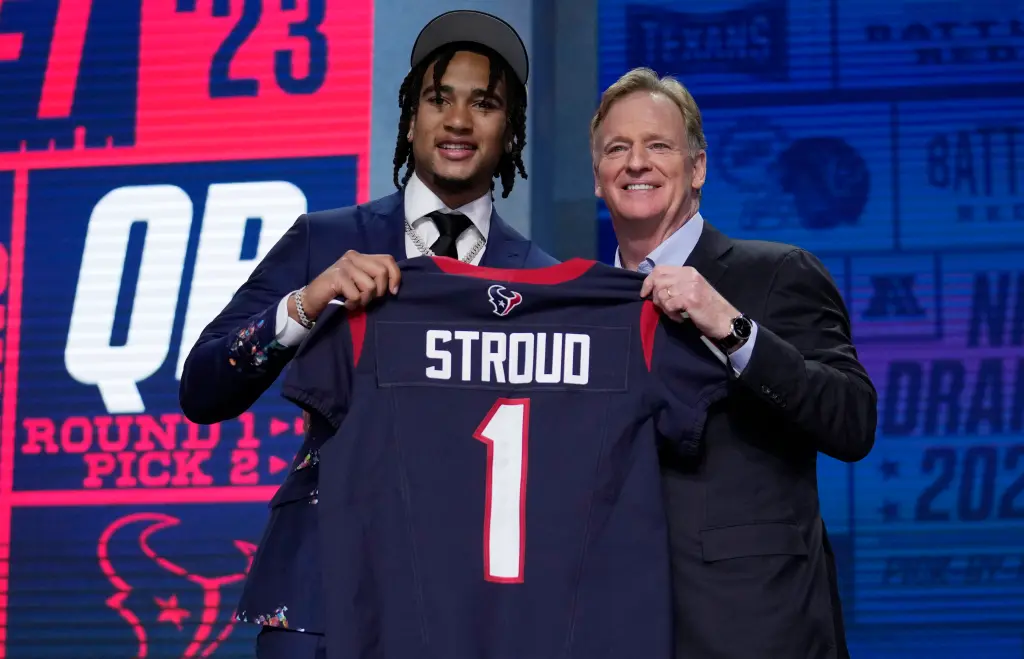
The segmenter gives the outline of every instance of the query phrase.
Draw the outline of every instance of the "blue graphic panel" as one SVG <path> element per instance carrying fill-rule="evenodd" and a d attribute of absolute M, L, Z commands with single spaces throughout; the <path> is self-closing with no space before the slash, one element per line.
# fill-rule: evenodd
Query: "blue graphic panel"
<path fill-rule="evenodd" d="M 941 284 L 944 335 L 919 338 L 896 349 L 868 343 L 862 355 L 879 390 L 879 436 L 876 450 L 857 466 L 856 524 L 856 619 L 860 624 L 895 623 L 1024 625 L 1024 454 L 1024 261 L 1023 250 L 999 254 L 944 256 L 934 273 Z"/>
<path fill-rule="evenodd" d="M 837 49 L 841 85 L 854 88 L 903 87 L 918 88 L 933 85 L 974 85 L 982 83 L 1019 83 L 1024 75 L 1024 3 L 1019 0 L 986 0 L 979 2 L 923 2 L 919 0 L 861 0 L 837 2 Z"/>
<path fill-rule="evenodd" d="M 1024 651 L 1024 322 L 1024 5 L 1016 0 L 930 2 L 913 0 L 723 1 L 695 7 L 692 3 L 600 0 L 599 77 L 602 90 L 633 66 L 652 66 L 660 75 L 676 74 L 701 106 L 708 145 L 708 174 L 701 206 L 703 217 L 732 237 L 771 240 L 802 246 L 822 258 L 846 300 L 858 353 L 878 389 L 878 439 L 868 458 L 851 466 L 818 456 L 820 505 L 836 558 L 851 655 L 870 658 L 1017 659 Z M 599 255 L 610 263 L 616 244 L 607 207 L 597 202 Z"/>
<path fill-rule="evenodd" d="M 961 659 L 973 657 L 989 659 L 1015 659 L 1024 653 L 1024 640 L 1011 629 L 994 632 L 957 632 L 936 634 L 917 629 L 910 631 L 893 631 L 882 637 L 863 637 L 856 635 L 850 640 L 849 649 L 852 657 L 865 657 L 869 659 L 906 659 L 912 657 L 926 657 L 930 659 Z"/>
<path fill-rule="evenodd" d="M 1024 98 L 994 101 L 980 100 L 952 102 L 908 103 L 899 105 L 900 243 L 907 248 L 954 248 L 958 246 L 986 246 L 995 247 L 1024 244 Z"/>
<path fill-rule="evenodd" d="M 903 341 L 916 343 L 939 339 L 942 335 L 940 285 L 937 269 L 939 258 L 929 254 L 922 255 L 890 254 L 888 255 L 856 258 L 851 261 L 852 285 L 848 299 L 851 318 L 855 324 L 858 344 L 877 343 L 895 344 Z"/>
<path fill-rule="evenodd" d="M 83 129 L 83 143 L 88 146 L 131 146 L 135 139 L 137 90 L 141 12 L 141 0 L 90 0 L 69 11 L 66 3 L 58 0 L 34 0 L 30 2 L 5 2 L 0 13 L 0 38 L 18 36 L 21 44 L 16 57 L 6 60 L 0 56 L 0 115 L 0 152 L 17 150 L 70 149 L 74 146 L 76 129 Z M 68 51 L 64 45 L 77 45 L 73 38 L 80 28 L 84 35 L 79 48 Z M 62 28 L 63 39 L 54 47 L 55 33 Z M 55 58 L 50 58 L 52 48 L 57 48 Z"/>
<path fill-rule="evenodd" d="M 817 0 L 762 0 L 754 2 L 727 0 L 706 4 L 665 1 L 631 2 L 627 0 L 601 0 L 599 13 L 602 66 L 599 78 L 603 89 L 628 68 L 644 65 L 653 67 L 661 73 L 678 76 L 694 89 L 707 93 L 725 93 L 755 90 L 778 91 L 810 87 L 823 88 L 830 84 L 828 3 Z"/>
<path fill-rule="evenodd" d="M 193 657 L 206 656 L 237 657 L 252 656 L 256 627 L 232 622 L 233 613 L 268 513 L 265 504 L 209 504 L 106 507 L 16 508 L 12 521 L 10 600 L 7 629 L 8 656 L 41 659 L 63 659 L 73 646 L 74 656 L 92 659 L 119 657 Z"/>
<path fill-rule="evenodd" d="M 858 250 L 891 249 L 894 230 L 892 219 L 892 171 L 889 157 L 890 139 L 889 108 L 883 105 L 788 108 L 786 112 L 752 109 L 715 111 L 705 118 L 705 131 L 709 144 L 709 175 L 704 191 L 704 217 L 733 237 L 777 240 L 820 252 L 840 243 Z"/>
<path fill-rule="evenodd" d="M 238 478 L 238 439 L 244 435 L 266 436 L 267 427 L 246 430 L 235 420 L 214 431 L 191 424 L 179 413 L 178 385 L 181 362 L 202 330 L 280 236 L 307 209 L 339 207 L 355 203 L 355 159 L 347 157 L 121 167 L 42 171 L 30 173 L 19 391 L 18 462 L 14 488 L 32 490 L 181 485 L 250 485 L 279 482 L 285 474 L 271 475 L 267 458 L 278 442 L 276 457 L 289 462 L 298 438 L 291 432 L 274 442 L 264 438 L 259 480 Z M 253 410 L 259 427 L 274 423 L 275 414 L 290 422 L 297 412 L 273 387 Z"/>

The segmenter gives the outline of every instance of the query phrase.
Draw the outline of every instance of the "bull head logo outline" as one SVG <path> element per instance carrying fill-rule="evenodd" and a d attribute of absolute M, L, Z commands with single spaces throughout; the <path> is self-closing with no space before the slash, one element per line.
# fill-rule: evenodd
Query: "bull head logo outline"
<path fill-rule="evenodd" d="M 103 530 L 98 542 L 97 553 L 99 567 L 115 591 L 104 603 L 113 610 L 131 627 L 137 642 L 136 659 L 147 659 L 149 655 L 149 634 L 138 614 L 125 603 L 134 588 L 118 572 L 111 561 L 110 545 L 116 534 L 129 525 L 144 523 L 148 524 L 138 534 L 138 545 L 143 555 L 165 572 L 198 586 L 202 591 L 202 609 L 192 636 L 180 659 L 209 658 L 230 635 L 235 624 L 235 618 L 232 612 L 223 628 L 214 636 L 215 627 L 221 615 L 222 587 L 243 581 L 251 567 L 257 545 L 236 539 L 233 544 L 244 555 L 246 563 L 244 571 L 218 577 L 206 577 L 195 574 L 163 556 L 151 547 L 149 538 L 159 531 L 179 525 L 182 521 L 175 517 L 160 513 L 133 513 L 115 520 Z M 153 598 L 162 610 L 158 622 L 172 622 L 181 630 L 181 620 L 191 614 L 178 606 L 177 594 L 166 598 Z"/>

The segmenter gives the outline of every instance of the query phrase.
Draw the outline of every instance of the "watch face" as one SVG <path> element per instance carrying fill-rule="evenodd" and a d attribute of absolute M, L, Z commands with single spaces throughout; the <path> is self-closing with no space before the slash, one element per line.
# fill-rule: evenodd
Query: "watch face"
<path fill-rule="evenodd" d="M 749 338 L 752 328 L 751 322 L 746 317 L 739 317 L 734 320 L 732 329 L 734 336 L 742 340 Z"/>

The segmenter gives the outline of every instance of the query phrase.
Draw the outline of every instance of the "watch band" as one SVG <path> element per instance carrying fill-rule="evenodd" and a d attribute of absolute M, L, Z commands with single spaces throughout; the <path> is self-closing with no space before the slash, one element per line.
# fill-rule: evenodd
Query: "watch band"
<path fill-rule="evenodd" d="M 727 354 L 728 354 L 742 341 L 731 332 L 730 334 L 716 341 L 718 348 Z"/>

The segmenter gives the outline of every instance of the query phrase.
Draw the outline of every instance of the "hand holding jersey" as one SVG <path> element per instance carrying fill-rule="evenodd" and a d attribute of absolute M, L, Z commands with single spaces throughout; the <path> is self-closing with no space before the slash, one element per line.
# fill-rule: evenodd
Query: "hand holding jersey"
<path fill-rule="evenodd" d="M 387 254 L 377 255 L 366 255 L 350 249 L 341 258 L 304 288 L 289 299 L 289 317 L 298 322 L 302 322 L 297 303 L 301 296 L 303 313 L 309 321 L 315 320 L 331 301 L 339 297 L 343 298 L 347 307 L 353 309 L 364 307 L 373 299 L 388 292 L 397 293 L 400 273 L 393 257 Z"/>
<path fill-rule="evenodd" d="M 644 282 L 641 295 L 645 297 L 649 295 L 654 303 L 669 317 L 677 321 L 687 318 L 695 324 L 702 334 L 717 342 L 730 334 L 733 321 L 741 313 L 712 287 L 697 270 L 689 266 L 658 265 L 654 267 Z"/>
<path fill-rule="evenodd" d="M 702 344 L 693 326 L 661 322 L 653 305 L 639 298 L 643 276 L 579 259 L 539 270 L 505 271 L 467 266 L 452 260 L 417 258 L 401 264 L 404 282 L 399 294 L 374 302 L 366 313 L 347 313 L 337 305 L 325 311 L 295 358 L 284 383 L 284 395 L 340 431 L 320 450 L 321 469 L 330 469 L 319 490 L 329 656 L 352 656 L 372 638 L 383 639 L 388 656 L 476 656 L 498 652 L 510 656 L 553 656 L 569 640 L 572 655 L 667 657 L 671 654 L 671 600 L 667 542 L 657 463 L 656 436 L 664 437 L 684 454 L 697 451 L 707 407 L 726 394 L 729 372 Z"/>

